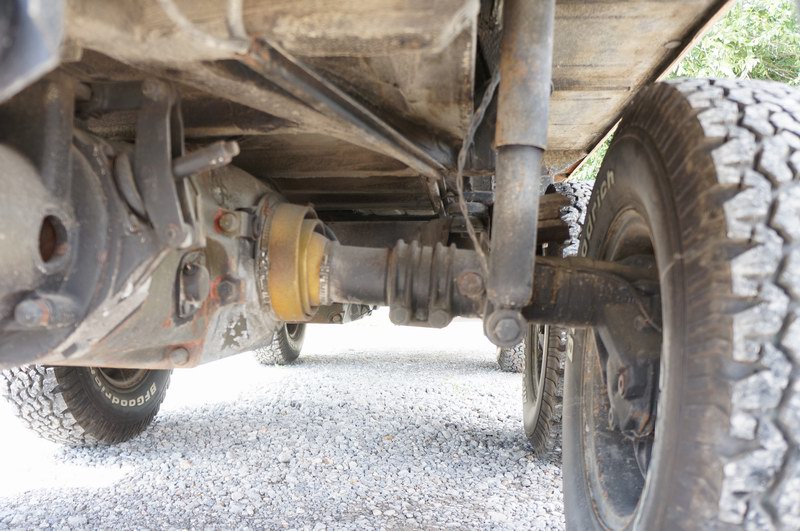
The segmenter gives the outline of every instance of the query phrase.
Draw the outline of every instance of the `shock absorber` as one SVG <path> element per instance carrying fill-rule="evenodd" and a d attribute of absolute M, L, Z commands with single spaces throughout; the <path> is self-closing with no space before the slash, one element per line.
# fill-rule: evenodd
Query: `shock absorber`
<path fill-rule="evenodd" d="M 490 307 L 485 316 L 484 329 L 488 339 L 500 346 L 513 346 L 521 340 L 526 328 L 520 309 L 531 299 L 532 292 L 542 157 L 547 143 L 547 129 L 551 88 L 555 0 L 505 0 L 503 16 L 504 29 L 501 53 L 497 119 L 495 142 L 498 151 L 496 165 L 496 196 L 492 222 L 491 246 L 487 292 Z"/>

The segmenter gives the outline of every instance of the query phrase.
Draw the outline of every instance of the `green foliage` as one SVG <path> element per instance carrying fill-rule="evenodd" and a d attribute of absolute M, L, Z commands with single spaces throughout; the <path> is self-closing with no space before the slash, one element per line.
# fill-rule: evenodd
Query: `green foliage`
<path fill-rule="evenodd" d="M 794 85 L 800 85 L 800 27 L 796 18 L 794 0 L 738 0 L 728 12 L 679 63 L 669 77 L 699 77 L 763 79 L 783 82 Z M 595 179 L 611 140 L 610 135 L 595 152 L 589 156 L 577 172 L 573 173 L 570 179 L 582 181 Z"/>
<path fill-rule="evenodd" d="M 597 150 L 588 157 L 578 170 L 570 176 L 570 180 L 581 181 L 590 181 L 595 180 L 597 174 L 613 137 L 613 135 L 609 135 L 609 137 L 599 146 Z"/>
<path fill-rule="evenodd" d="M 672 77 L 714 77 L 765 79 L 796 85 L 800 84 L 800 32 L 795 14 L 795 2 L 791 0 L 739 0 L 723 18 L 716 24 L 676 67 Z"/>

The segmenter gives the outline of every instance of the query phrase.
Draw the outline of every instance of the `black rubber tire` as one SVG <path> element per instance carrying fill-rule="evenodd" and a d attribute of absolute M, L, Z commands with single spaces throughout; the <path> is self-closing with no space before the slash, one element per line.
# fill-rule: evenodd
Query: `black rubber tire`
<path fill-rule="evenodd" d="M 561 417 L 563 386 L 563 362 L 568 338 L 567 329 L 553 326 L 531 325 L 523 343 L 524 364 L 523 377 L 523 425 L 526 436 L 531 445 L 534 455 L 542 456 L 550 449 L 556 425 L 560 422 Z M 533 367 L 534 352 L 537 353 L 535 366 L 539 367 L 538 377 L 534 383 Z"/>
<path fill-rule="evenodd" d="M 640 215 L 649 229 L 661 280 L 663 340 L 654 444 L 646 477 L 628 516 L 601 521 L 600 515 L 620 489 L 628 488 L 631 478 L 618 469 L 594 474 L 608 454 L 597 455 L 588 441 L 590 428 L 600 432 L 603 421 L 582 408 L 593 392 L 590 377 L 600 364 L 588 349 L 589 332 L 575 334 L 572 359 L 567 363 L 564 404 L 563 469 L 566 522 L 569 529 L 620 528 L 649 529 L 715 529 L 733 526 L 800 529 L 800 206 L 800 91 L 780 84 L 750 81 L 678 80 L 645 88 L 626 112 L 599 172 L 580 254 L 600 258 L 624 215 Z"/>
<path fill-rule="evenodd" d="M 520 373 L 524 371 L 525 345 L 525 339 L 521 342 L 513 347 L 498 347 L 496 350 L 496 360 L 501 371 L 512 373 Z"/>
<path fill-rule="evenodd" d="M 514 352 L 520 354 L 523 376 L 523 422 L 524 430 L 535 455 L 542 455 L 550 449 L 555 428 L 561 420 L 563 385 L 564 355 L 570 342 L 572 330 L 557 326 L 531 325 L 523 343 L 514 348 Z M 580 236 L 592 190 L 592 182 L 562 182 L 550 186 L 546 193 L 558 193 L 568 198 L 570 202 L 568 206 L 562 208 L 561 214 L 562 220 L 568 225 L 570 237 L 559 248 L 544 250 L 549 255 L 572 256 L 577 255 Z M 534 367 L 540 368 L 537 375 L 533 375 Z M 535 364 L 533 357 L 537 354 Z"/>
<path fill-rule="evenodd" d="M 25 425 L 44 439 L 72 446 L 89 446 L 118 443 L 131 439 L 146 429 L 152 422 L 158 411 L 169 384 L 171 371 L 146 371 L 128 388 L 117 388 L 99 369 L 84 367 L 27 366 L 0 372 L 0 390 Z"/>
<path fill-rule="evenodd" d="M 259 363 L 270 366 L 275 365 L 285 365 L 294 363 L 300 355 L 303 345 L 306 328 L 306 324 L 284 324 L 274 333 L 271 342 L 255 350 L 255 357 Z"/>

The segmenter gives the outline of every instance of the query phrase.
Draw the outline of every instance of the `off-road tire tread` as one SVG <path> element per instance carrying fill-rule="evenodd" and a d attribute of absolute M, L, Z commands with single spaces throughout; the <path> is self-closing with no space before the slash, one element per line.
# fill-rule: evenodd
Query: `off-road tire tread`
<path fill-rule="evenodd" d="M 529 431 L 526 426 L 526 435 L 531 445 L 534 455 L 545 455 L 552 447 L 554 433 L 561 421 L 563 408 L 562 404 L 564 385 L 565 356 L 572 330 L 563 327 L 549 326 L 547 330 L 548 338 L 548 347 L 542 402 L 533 430 Z M 547 193 L 558 193 L 569 199 L 569 204 L 561 208 L 561 218 L 568 225 L 570 237 L 555 252 L 565 257 L 577 255 L 588 204 L 592 191 L 593 183 L 565 181 L 550 186 Z M 525 342 L 514 347 L 514 352 L 520 352 L 523 372 L 527 374 L 525 350 Z M 523 392 L 528 394 L 527 377 L 523 375 L 524 381 Z"/>
<path fill-rule="evenodd" d="M 702 80 L 662 82 L 644 90 L 624 119 L 619 131 L 635 126 L 647 132 L 664 157 L 663 162 L 673 182 L 686 270 L 695 272 L 686 281 L 686 291 L 691 297 L 687 310 L 689 356 L 686 362 L 688 392 L 684 404 L 692 436 L 681 442 L 680 454 L 695 457 L 680 459 L 673 476 L 679 479 L 668 494 L 674 509 L 667 512 L 665 528 L 718 528 L 732 525 L 750 528 L 800 528 L 800 299 L 800 89 L 776 83 L 744 80 Z M 691 172 L 681 167 L 691 163 Z"/>
<path fill-rule="evenodd" d="M 546 354 L 548 359 L 545 371 L 544 387 L 542 397 L 542 403 L 535 424 L 533 432 L 525 432 L 530 444 L 534 455 L 539 456 L 545 455 L 552 447 L 555 431 L 561 420 L 562 410 L 564 363 L 567 341 L 566 337 L 567 329 L 551 326 L 547 328 L 549 347 Z M 527 385 L 523 384 L 523 393 L 528 393 Z M 522 358 L 527 364 L 527 356 Z"/>
<path fill-rule="evenodd" d="M 565 241 L 561 250 L 561 257 L 577 256 L 582 232 L 587 212 L 588 205 L 593 189 L 593 182 L 583 181 L 564 181 L 551 185 L 552 190 L 569 199 L 569 204 L 561 208 L 561 219 L 569 228 L 569 239 Z"/>
<path fill-rule="evenodd" d="M 300 349 L 293 347 L 287 334 L 285 326 L 281 326 L 273 335 L 272 340 L 267 344 L 254 350 L 255 358 L 260 364 L 268 366 L 292 364 L 297 360 L 300 354 Z"/>
<path fill-rule="evenodd" d="M 129 440 L 142 432 L 150 425 L 157 414 L 169 383 L 168 377 L 155 408 L 135 423 L 122 424 L 110 421 L 98 413 L 77 379 L 77 371 L 90 369 L 82 367 L 56 367 L 33 365 L 0 371 L 0 392 L 11 406 L 16 415 L 26 427 L 44 439 L 70 446 L 83 447 L 105 444 L 113 444 Z"/>
<path fill-rule="evenodd" d="M 525 354 L 524 350 L 525 346 L 524 341 L 512 347 L 501 347 L 497 349 L 497 363 L 501 371 L 513 373 L 521 373 L 524 368 L 524 362 Z"/>

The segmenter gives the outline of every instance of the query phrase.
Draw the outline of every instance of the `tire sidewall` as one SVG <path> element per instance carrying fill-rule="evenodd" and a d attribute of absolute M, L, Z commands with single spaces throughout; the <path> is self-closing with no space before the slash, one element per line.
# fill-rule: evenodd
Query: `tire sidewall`
<path fill-rule="evenodd" d="M 650 229 L 659 271 L 667 273 L 661 276 L 663 333 L 661 380 L 656 429 L 656 440 L 644 488 L 632 526 L 639 529 L 660 527 L 671 501 L 669 494 L 672 490 L 676 452 L 681 436 L 680 410 L 683 393 L 685 348 L 685 288 L 684 273 L 681 261 L 672 258 L 682 256 L 680 225 L 671 184 L 658 151 L 642 131 L 621 130 L 611 147 L 600 171 L 591 200 L 580 250 L 582 255 L 600 259 L 605 237 L 620 214 L 627 209 L 633 209 L 644 218 Z M 567 528 L 588 529 L 601 527 L 595 516 L 595 511 L 588 485 L 587 468 L 583 451 L 584 421 L 580 407 L 584 383 L 584 359 L 588 330 L 576 332 L 573 356 L 566 362 L 564 413 L 564 490 Z"/>
<path fill-rule="evenodd" d="M 72 397 L 81 398 L 84 404 L 88 403 L 99 420 L 119 424 L 135 424 L 154 415 L 164 398 L 170 380 L 171 370 L 149 370 L 137 385 L 129 389 L 121 390 L 110 385 L 97 368 L 89 367 L 60 367 L 55 369 L 58 382 L 70 380 L 75 387 L 63 396 L 69 407 Z"/>
<path fill-rule="evenodd" d="M 538 325 L 530 325 L 525 339 L 524 354 L 523 385 L 524 389 L 523 412 L 523 423 L 526 435 L 530 440 L 535 432 L 539 419 L 544 391 L 544 382 L 540 379 L 541 384 L 538 387 L 538 391 L 534 397 L 532 385 L 532 358 L 534 349 L 541 348 L 542 352 L 540 367 L 540 374 L 546 374 L 548 366 L 548 353 L 544 348 L 539 346 Z M 549 327 L 545 326 L 544 334 L 547 339 L 550 332 Z"/>
<path fill-rule="evenodd" d="M 284 324 L 280 331 L 285 348 L 282 348 L 284 360 L 287 362 L 295 361 L 300 355 L 304 341 L 306 329 L 306 325 L 301 323 L 302 324 L 290 325 Z M 287 326 L 297 326 L 296 331 L 291 335 Z"/>

